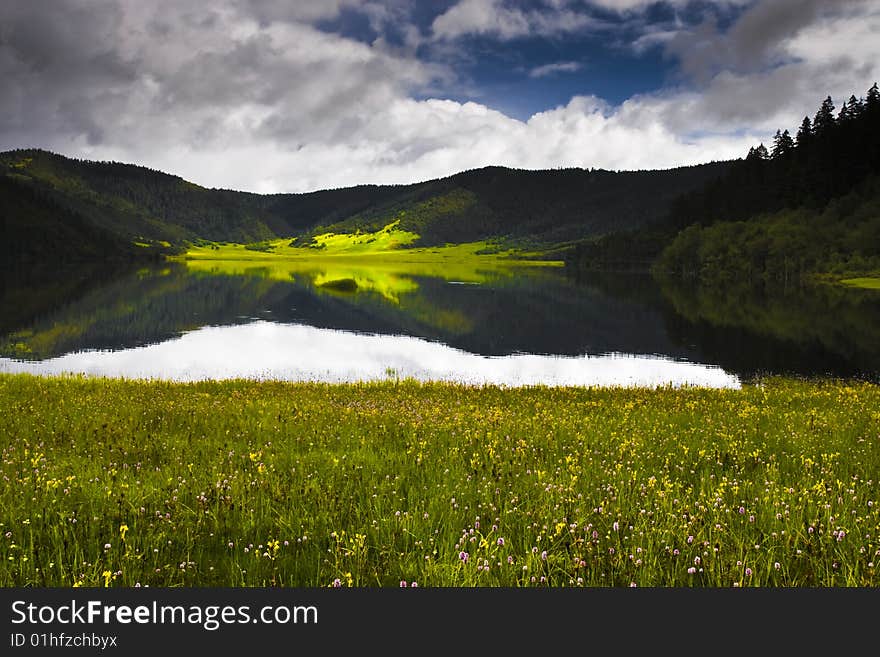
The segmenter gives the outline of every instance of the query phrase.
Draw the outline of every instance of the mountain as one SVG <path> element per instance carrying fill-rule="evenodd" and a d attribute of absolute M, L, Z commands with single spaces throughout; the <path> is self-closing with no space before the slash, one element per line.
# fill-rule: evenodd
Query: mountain
<path fill-rule="evenodd" d="M 605 233 L 643 227 L 662 220 L 677 197 L 704 187 L 727 171 L 732 163 L 723 162 L 659 171 L 616 172 L 578 169 L 531 171 L 489 167 L 412 185 L 369 185 L 299 194 L 259 194 L 201 187 L 174 175 L 130 164 L 76 160 L 39 149 L 0 152 L 0 204 L 5 261 L 64 258 L 86 260 L 100 255 L 129 253 L 134 242 L 151 246 L 154 252 L 166 252 L 200 240 L 248 243 L 276 238 L 380 228 L 399 219 L 399 228 L 417 233 L 422 246 L 497 238 L 549 245 L 578 240 Z"/>
<path fill-rule="evenodd" d="M 682 194 L 699 188 L 722 175 L 731 164 L 723 162 L 658 171 L 613 172 L 601 170 L 565 169 L 535 171 L 490 167 L 460 173 L 447 178 L 401 187 L 397 194 L 358 213 L 331 224 L 319 220 L 320 227 L 336 232 L 348 232 L 358 229 L 376 230 L 394 220 L 400 219 L 399 228 L 421 235 L 419 246 L 471 241 L 497 237 L 551 244 L 573 241 L 596 235 L 649 225 L 663 218 L 674 200 Z"/>

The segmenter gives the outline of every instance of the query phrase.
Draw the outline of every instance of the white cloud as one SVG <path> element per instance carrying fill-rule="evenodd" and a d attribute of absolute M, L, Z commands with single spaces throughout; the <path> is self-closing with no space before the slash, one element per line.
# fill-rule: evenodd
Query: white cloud
<path fill-rule="evenodd" d="M 680 34 L 680 30 L 652 30 L 648 29 L 631 43 L 630 46 L 634 52 L 640 54 L 653 47 L 660 45 L 665 45 L 674 39 Z"/>
<path fill-rule="evenodd" d="M 880 70 L 880 41 L 877 37 L 880 32 L 880 2 L 872 5 L 865 5 L 862 11 L 855 11 L 836 20 L 830 19 L 805 27 L 785 43 L 785 49 L 791 57 L 817 65 L 830 66 L 844 62 L 849 59 L 862 64 L 866 76 L 876 76 Z"/>
<path fill-rule="evenodd" d="M 286 0 L 233 0 L 233 5 L 241 12 L 255 17 L 263 24 L 274 22 L 310 22 L 333 19 L 338 16 L 342 9 L 358 7 L 365 3 L 361 0 L 297 0 L 293 2 Z"/>
<path fill-rule="evenodd" d="M 696 90 L 686 93 L 670 94 L 659 104 L 667 125 L 676 130 L 723 130 L 738 125 L 751 126 L 754 130 L 768 132 L 777 128 L 796 128 L 805 114 L 812 115 L 824 97 L 829 94 L 839 102 L 851 94 L 862 95 L 872 83 L 880 78 L 880 41 L 876 38 L 880 25 L 880 4 L 854 0 L 838 4 L 839 11 L 831 13 L 825 3 L 814 3 L 814 19 L 808 23 L 792 17 L 788 29 L 780 30 L 781 16 L 774 31 L 769 28 L 747 31 L 743 27 L 782 9 L 782 3 L 755 5 L 726 36 L 706 40 L 703 47 L 694 39 L 682 55 L 686 60 L 688 69 L 704 82 Z M 805 9 L 802 3 L 785 2 L 790 10 Z M 715 62 L 700 55 L 710 50 L 715 52 Z"/>
<path fill-rule="evenodd" d="M 725 72 L 744 73 L 761 72 L 773 67 L 800 61 L 815 63 L 821 58 L 820 52 L 832 48 L 840 58 L 851 53 L 856 59 L 866 59 L 869 41 L 863 33 L 854 43 L 842 40 L 840 27 L 855 22 L 875 23 L 880 6 L 877 0 L 841 0 L 831 3 L 820 0 L 758 0 L 741 13 L 730 28 L 721 30 L 712 14 L 697 26 L 679 26 L 669 34 L 663 36 L 667 54 L 677 59 L 683 74 L 703 85 L 717 74 Z M 806 35 L 809 48 L 792 49 L 793 44 L 804 41 L 801 35 Z M 646 39 L 652 38 L 648 32 Z"/>
<path fill-rule="evenodd" d="M 685 7 L 695 1 L 693 0 L 586 0 L 587 4 L 604 9 L 622 13 L 637 11 L 642 11 L 652 6 L 656 5 L 661 1 L 665 4 L 676 8 Z M 755 0 L 714 0 L 712 4 L 722 7 L 733 7 L 751 4 Z"/>
<path fill-rule="evenodd" d="M 556 62 L 539 66 L 531 69 L 528 75 L 533 78 L 538 78 L 556 75 L 559 73 L 569 73 L 576 72 L 582 68 L 582 63 L 571 61 L 566 61 L 562 62 Z"/>
<path fill-rule="evenodd" d="M 547 7 L 542 10 L 525 10 L 505 4 L 503 0 L 461 0 L 457 4 L 435 19 L 432 26 L 433 34 L 437 39 L 453 39 L 467 35 L 490 35 L 503 40 L 508 40 L 525 36 L 545 36 L 575 32 L 594 24 L 594 19 L 584 12 L 574 11 L 563 6 Z"/>
<path fill-rule="evenodd" d="M 519 168 L 591 167 L 613 169 L 662 168 L 741 156 L 756 140 L 755 136 L 707 135 L 692 140 L 665 127 L 657 99 L 632 100 L 615 111 L 593 97 L 576 97 L 567 105 L 536 114 L 524 123 L 480 104 L 433 99 L 421 101 L 399 98 L 365 122 L 356 139 L 321 142 L 316 140 L 291 151 L 284 143 L 268 139 L 256 144 L 246 139 L 226 141 L 221 149 L 180 146 L 150 153 L 149 166 L 178 173 L 186 178 L 214 186 L 251 189 L 258 192 L 301 191 L 369 183 L 410 183 L 489 165 L 501 165 Z M 108 159 L 125 159 L 125 153 L 97 148 L 91 154 Z"/>

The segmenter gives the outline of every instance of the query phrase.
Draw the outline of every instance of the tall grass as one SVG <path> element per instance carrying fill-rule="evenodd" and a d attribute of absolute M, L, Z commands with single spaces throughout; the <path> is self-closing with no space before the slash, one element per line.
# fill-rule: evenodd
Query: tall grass
<path fill-rule="evenodd" d="M 773 379 L 735 391 L 696 389 L 511 389 L 403 382 L 339 385 L 233 381 L 190 384 L 0 375 L 0 586 L 399 586 L 402 582 L 424 586 L 880 586 L 880 387 L 865 383 Z"/>

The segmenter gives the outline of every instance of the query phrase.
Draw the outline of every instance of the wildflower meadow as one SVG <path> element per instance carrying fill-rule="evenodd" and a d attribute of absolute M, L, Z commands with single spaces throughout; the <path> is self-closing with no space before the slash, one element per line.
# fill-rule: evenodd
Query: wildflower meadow
<path fill-rule="evenodd" d="M 543 587 L 576 586 L 744 587 L 879 586 L 880 553 L 880 386 L 871 383 L 773 378 L 751 382 L 739 390 L 592 388 L 503 388 L 403 381 L 338 385 L 246 381 L 178 383 L 3 374 L 0 385 L 0 586 L 48 586 Z"/>

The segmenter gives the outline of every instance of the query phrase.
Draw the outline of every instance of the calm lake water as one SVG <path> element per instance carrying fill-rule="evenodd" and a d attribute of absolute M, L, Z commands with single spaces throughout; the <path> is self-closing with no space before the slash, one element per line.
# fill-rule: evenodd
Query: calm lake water
<path fill-rule="evenodd" d="M 780 290 L 771 295 L 744 290 L 687 289 L 640 275 L 607 275 L 575 278 L 563 268 L 445 267 L 441 269 L 403 264 L 367 269 L 333 262 L 318 266 L 313 262 L 266 266 L 238 263 L 169 264 L 132 270 L 81 267 L 60 272 L 5 272 L 0 298 L 0 372 L 62 373 L 188 380 L 237 377 L 332 381 L 370 380 L 403 377 L 512 385 L 699 385 L 737 388 L 743 379 L 760 373 L 876 377 L 880 366 L 880 295 L 875 291 L 832 288 Z"/>

